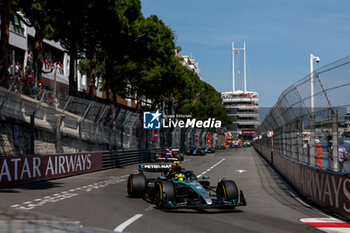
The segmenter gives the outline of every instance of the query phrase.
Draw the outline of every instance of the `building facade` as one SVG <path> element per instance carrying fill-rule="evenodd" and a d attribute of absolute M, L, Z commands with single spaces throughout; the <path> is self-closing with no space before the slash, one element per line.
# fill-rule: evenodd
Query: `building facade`
<path fill-rule="evenodd" d="M 227 114 L 233 123 L 227 126 L 226 127 L 233 136 L 240 136 L 243 138 L 251 138 L 255 131 L 255 129 L 259 124 L 259 115 L 258 111 L 259 107 L 258 102 L 259 102 L 258 93 L 254 92 L 246 91 L 248 92 L 240 91 L 236 91 L 232 92 L 222 92 L 221 95 L 223 103 L 227 110 Z"/>
<path fill-rule="evenodd" d="M 186 68 L 190 70 L 201 80 L 202 80 L 201 76 L 200 75 L 200 71 L 198 63 L 193 57 L 192 59 L 192 54 L 190 59 L 190 57 L 185 55 L 181 55 L 176 49 L 175 51 L 175 56 L 179 58 L 182 65 L 186 67 Z"/>
<path fill-rule="evenodd" d="M 33 54 L 35 31 L 34 27 L 29 27 L 14 16 L 14 19 L 10 21 L 9 50 L 9 64 L 13 66 L 13 71 L 20 73 L 21 81 L 29 85 L 34 85 L 35 81 L 33 65 Z M 51 40 L 43 39 L 43 54 L 41 79 L 39 83 L 45 90 L 53 91 L 56 84 L 57 94 L 68 95 L 69 91 L 69 71 L 70 57 L 60 43 Z M 89 78 L 84 74 L 80 73 L 78 69 L 76 70 L 77 78 L 78 92 L 88 92 Z M 106 98 L 106 93 L 100 90 L 103 81 L 101 77 L 97 77 L 95 84 L 97 88 L 93 91 L 95 96 L 99 98 Z M 117 101 L 118 103 L 132 108 L 136 106 L 135 102 L 133 100 L 117 97 Z M 8 73 L 12 74 L 12 68 L 10 68 Z M 55 63 L 60 65 L 56 67 Z"/>

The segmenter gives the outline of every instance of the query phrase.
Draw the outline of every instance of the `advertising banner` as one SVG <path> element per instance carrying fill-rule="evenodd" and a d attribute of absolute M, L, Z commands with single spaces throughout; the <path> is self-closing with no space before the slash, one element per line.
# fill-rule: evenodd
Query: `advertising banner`
<path fill-rule="evenodd" d="M 156 128 L 156 130 L 154 130 L 154 142 L 158 142 L 158 136 L 159 138 L 158 134 L 159 136 L 159 132 Z"/>
<path fill-rule="evenodd" d="M 249 129 L 245 130 L 242 130 L 242 135 L 254 135 L 255 131 L 254 129 Z"/>
<path fill-rule="evenodd" d="M 8 185 L 25 183 L 56 178 L 86 173 L 103 169 L 102 168 L 102 152 L 88 152 L 84 153 L 61 154 L 49 155 L 19 156 L 6 156 L 0 157 L 0 187 Z"/>

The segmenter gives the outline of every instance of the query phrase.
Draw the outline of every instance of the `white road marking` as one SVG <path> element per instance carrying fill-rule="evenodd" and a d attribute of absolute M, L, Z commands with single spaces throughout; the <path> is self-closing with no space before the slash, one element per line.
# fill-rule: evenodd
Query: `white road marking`
<path fill-rule="evenodd" d="M 99 182 L 92 185 L 87 185 L 66 191 L 62 191 L 61 193 L 57 193 L 53 194 L 50 196 L 46 196 L 42 198 L 38 198 L 33 200 L 34 201 L 27 201 L 20 204 L 16 204 L 10 206 L 13 208 L 23 210 L 30 210 L 48 203 L 52 203 L 56 202 L 77 196 L 79 195 L 79 191 L 82 192 L 89 192 L 103 188 L 109 185 L 121 183 L 121 182 L 125 181 L 125 177 L 127 177 L 130 175 L 124 175 L 119 177 L 109 176 L 108 179 L 102 182 Z"/>
<path fill-rule="evenodd" d="M 201 174 L 196 177 L 199 178 L 214 168 L 225 160 L 225 158 L 224 158 L 217 163 L 212 166 L 205 171 L 201 173 Z"/>
<path fill-rule="evenodd" d="M 325 223 L 329 222 L 330 223 L 338 223 L 343 222 L 339 219 L 333 218 L 302 218 L 304 219 L 300 219 L 300 221 L 305 223 L 306 222 L 310 222 Z"/>
<path fill-rule="evenodd" d="M 297 196 L 292 192 L 289 193 L 298 201 L 298 202 L 307 207 L 312 209 L 316 210 L 316 209 L 306 203 Z"/>
<path fill-rule="evenodd" d="M 236 170 L 236 172 L 241 174 L 247 172 L 247 170 Z"/>
<path fill-rule="evenodd" d="M 115 227 L 114 231 L 119 232 L 121 232 L 127 227 L 138 219 L 144 215 L 142 214 L 137 214 L 135 215 L 131 218 L 121 224 L 116 228 Z"/>

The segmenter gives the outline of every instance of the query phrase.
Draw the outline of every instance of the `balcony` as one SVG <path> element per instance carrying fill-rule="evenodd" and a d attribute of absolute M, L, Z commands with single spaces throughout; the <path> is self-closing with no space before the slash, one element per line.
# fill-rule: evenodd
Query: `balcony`
<path fill-rule="evenodd" d="M 57 71 L 56 74 L 56 81 L 59 82 L 60 82 L 67 85 L 69 84 L 68 75 L 62 74 L 61 72 Z M 42 73 L 42 77 L 52 80 L 54 80 L 54 71 L 51 70 L 53 69 L 49 69 L 45 67 L 45 65 L 43 66 L 43 70 L 44 72 Z"/>
<path fill-rule="evenodd" d="M 259 123 L 260 122 L 256 119 L 240 119 L 235 122 L 238 123 L 238 125 L 258 125 Z"/>
<path fill-rule="evenodd" d="M 223 105 L 227 108 L 233 108 L 241 110 L 255 110 L 259 109 L 259 106 L 257 104 L 253 105 L 249 104 L 225 104 L 227 105 Z"/>
<path fill-rule="evenodd" d="M 224 105 L 226 103 L 232 103 L 243 102 L 247 102 L 251 103 L 253 101 L 254 103 L 259 101 L 259 99 L 258 98 L 254 98 L 250 99 L 249 97 L 240 98 L 242 97 L 222 97 Z"/>
<path fill-rule="evenodd" d="M 260 115 L 256 112 L 239 112 L 235 113 L 229 113 L 226 115 L 231 116 L 246 117 L 257 117 Z"/>

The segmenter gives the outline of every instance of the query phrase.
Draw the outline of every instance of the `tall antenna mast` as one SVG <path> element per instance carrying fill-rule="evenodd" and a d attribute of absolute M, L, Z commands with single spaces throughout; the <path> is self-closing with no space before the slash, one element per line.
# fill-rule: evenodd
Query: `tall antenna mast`
<path fill-rule="evenodd" d="M 234 65 L 234 54 L 235 56 L 234 51 L 234 42 L 232 42 L 232 73 L 233 83 L 233 87 L 232 92 L 236 91 L 235 90 L 235 80 Z"/>
<path fill-rule="evenodd" d="M 244 90 L 245 94 L 247 92 L 246 81 L 246 44 L 244 40 L 244 49 L 243 47 L 244 51 Z"/>

